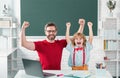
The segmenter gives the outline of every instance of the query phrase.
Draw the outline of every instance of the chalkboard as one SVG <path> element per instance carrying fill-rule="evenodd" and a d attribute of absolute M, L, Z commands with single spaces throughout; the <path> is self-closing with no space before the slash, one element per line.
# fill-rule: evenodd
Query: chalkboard
<path fill-rule="evenodd" d="M 72 35 L 78 30 L 79 26 L 78 22 L 79 18 L 84 18 L 86 21 L 84 32 L 85 35 L 89 35 L 88 32 L 88 28 L 87 23 L 88 21 L 92 21 L 93 23 L 93 32 L 95 37 L 97 34 L 98 11 L 98 1 L 96 0 L 21 0 L 21 23 L 22 25 L 23 21 L 29 21 L 30 23 L 30 27 L 26 29 L 26 35 L 29 36 L 44 36 L 44 28 L 45 24 L 49 22 L 53 22 L 57 25 L 58 29 L 58 36 L 65 36 L 66 26 L 66 22 L 71 22 L 72 26 L 71 25 L 70 35 Z"/>

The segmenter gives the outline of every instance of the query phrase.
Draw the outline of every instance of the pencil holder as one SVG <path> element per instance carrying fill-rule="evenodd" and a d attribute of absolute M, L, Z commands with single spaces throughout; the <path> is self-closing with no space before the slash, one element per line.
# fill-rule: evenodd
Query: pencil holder
<path fill-rule="evenodd" d="M 106 69 L 96 69 L 96 78 L 101 78 L 106 76 Z"/>

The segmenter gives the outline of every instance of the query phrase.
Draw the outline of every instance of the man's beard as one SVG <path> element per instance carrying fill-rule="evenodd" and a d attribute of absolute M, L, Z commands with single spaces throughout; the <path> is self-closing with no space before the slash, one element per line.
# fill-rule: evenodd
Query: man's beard
<path fill-rule="evenodd" d="M 55 39 L 56 35 L 48 35 L 47 38 L 52 41 L 53 40 Z"/>

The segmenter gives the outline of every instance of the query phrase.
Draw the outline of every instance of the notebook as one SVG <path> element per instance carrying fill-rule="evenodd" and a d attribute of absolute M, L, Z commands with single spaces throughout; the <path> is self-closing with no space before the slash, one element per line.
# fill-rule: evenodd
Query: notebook
<path fill-rule="evenodd" d="M 51 76 L 55 76 L 57 74 L 51 73 L 43 72 L 41 63 L 40 62 L 36 60 L 32 60 L 23 58 L 22 60 L 25 72 L 27 75 L 30 75 L 42 78 L 50 77 Z"/>

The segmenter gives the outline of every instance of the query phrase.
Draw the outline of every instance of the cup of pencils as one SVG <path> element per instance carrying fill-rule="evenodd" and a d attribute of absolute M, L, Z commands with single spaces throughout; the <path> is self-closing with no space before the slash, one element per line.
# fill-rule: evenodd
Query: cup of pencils
<path fill-rule="evenodd" d="M 102 63 L 96 63 L 96 78 L 100 78 L 101 76 L 101 78 L 106 76 L 106 65 L 105 65 Z"/>

